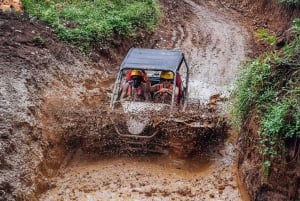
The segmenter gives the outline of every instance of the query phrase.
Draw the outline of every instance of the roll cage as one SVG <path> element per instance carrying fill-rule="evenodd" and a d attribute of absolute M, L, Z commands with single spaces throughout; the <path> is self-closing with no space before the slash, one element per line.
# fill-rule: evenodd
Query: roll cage
<path fill-rule="evenodd" d="M 189 73 L 189 69 L 188 64 L 184 55 L 181 51 L 177 50 L 153 49 L 139 48 L 131 48 L 128 52 L 122 63 L 118 72 L 116 80 L 113 89 L 113 93 L 111 99 L 110 106 L 113 110 L 116 103 L 119 102 L 120 94 L 122 86 L 121 86 L 124 81 L 124 77 L 127 76 L 125 72 L 131 69 L 142 70 L 146 72 L 150 80 L 151 85 L 159 83 L 160 79 L 160 73 L 163 71 L 169 71 L 173 72 L 174 76 L 173 83 L 174 86 L 172 95 L 171 108 L 173 108 L 175 100 L 175 93 L 177 73 L 179 73 L 182 80 L 184 90 L 183 97 L 183 108 L 185 108 L 187 104 L 188 89 Z"/>

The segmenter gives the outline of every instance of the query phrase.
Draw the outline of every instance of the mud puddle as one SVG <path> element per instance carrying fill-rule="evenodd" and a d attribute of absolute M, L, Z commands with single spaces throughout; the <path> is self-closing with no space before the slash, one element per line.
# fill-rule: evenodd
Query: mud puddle
<path fill-rule="evenodd" d="M 40 200 L 48 201 L 61 200 L 86 200 L 90 201 L 103 200 L 221 200 L 248 201 L 246 194 L 239 182 L 236 174 L 234 161 L 235 153 L 235 149 L 230 141 L 209 151 L 205 154 L 197 155 L 187 159 L 183 159 L 170 155 L 155 155 L 115 156 L 91 156 L 79 150 L 68 164 L 66 168 L 62 168 L 57 177 L 52 180 L 52 189 L 41 196 Z"/>

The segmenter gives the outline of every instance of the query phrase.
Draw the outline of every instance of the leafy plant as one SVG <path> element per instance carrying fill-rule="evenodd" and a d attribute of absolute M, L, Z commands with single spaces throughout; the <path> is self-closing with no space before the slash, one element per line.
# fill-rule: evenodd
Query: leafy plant
<path fill-rule="evenodd" d="M 246 120 L 252 113 L 253 109 L 255 109 L 255 105 L 261 105 L 267 98 L 273 99 L 275 93 L 272 89 L 273 86 L 267 78 L 271 75 L 271 67 L 269 62 L 270 58 L 268 55 L 266 58 L 262 57 L 258 58 L 251 62 L 246 63 L 244 67 L 241 71 L 242 76 L 240 78 L 237 82 L 237 90 L 234 94 L 235 101 L 234 106 L 232 111 L 234 116 L 236 116 L 236 120 L 240 122 L 238 125 L 242 125 L 242 122 Z"/>
<path fill-rule="evenodd" d="M 262 166 L 263 171 L 265 179 L 266 178 L 268 178 L 270 173 L 270 169 L 271 163 L 268 159 L 267 161 L 262 162 L 261 166 Z"/>
<path fill-rule="evenodd" d="M 276 36 L 269 34 L 265 29 L 261 28 L 257 30 L 255 34 L 255 35 L 258 39 L 258 41 L 262 42 L 266 42 L 272 46 L 274 46 L 276 43 Z"/>
<path fill-rule="evenodd" d="M 300 31 L 300 19 L 298 18 L 297 18 L 293 20 L 293 24 L 292 29 L 298 32 Z"/>
<path fill-rule="evenodd" d="M 287 137 L 284 132 L 288 122 L 286 122 L 286 118 L 288 114 L 290 105 L 289 104 L 284 102 L 279 102 L 281 103 L 276 103 L 267 107 L 267 110 L 266 115 L 262 118 L 261 123 L 262 127 L 259 132 L 260 140 L 260 141 L 264 148 L 261 153 L 263 154 L 261 155 L 267 155 L 271 157 L 272 158 L 276 156 L 277 154 L 277 150 L 282 146 L 281 143 L 281 138 L 283 137 Z"/>

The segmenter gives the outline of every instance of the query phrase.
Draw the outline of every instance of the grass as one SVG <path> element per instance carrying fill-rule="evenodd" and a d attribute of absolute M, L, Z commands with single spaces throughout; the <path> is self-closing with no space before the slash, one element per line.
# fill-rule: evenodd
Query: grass
<path fill-rule="evenodd" d="M 265 29 L 261 28 L 257 30 L 255 34 L 256 37 L 259 42 L 265 42 L 271 45 L 272 46 L 274 46 L 276 44 L 276 40 L 277 42 L 276 36 L 273 35 L 267 32 Z"/>
<path fill-rule="evenodd" d="M 124 36 L 129 36 L 134 37 L 140 30 L 145 30 L 150 32 L 154 30 L 156 25 L 162 16 L 162 12 L 158 0 L 95 0 L 91 1 L 85 0 L 68 0 L 64 1 L 60 0 L 22 0 L 23 4 L 27 13 L 31 16 L 35 16 L 51 25 L 60 39 L 66 41 L 73 43 L 80 46 L 90 46 L 94 43 L 111 40 L 115 35 Z"/>

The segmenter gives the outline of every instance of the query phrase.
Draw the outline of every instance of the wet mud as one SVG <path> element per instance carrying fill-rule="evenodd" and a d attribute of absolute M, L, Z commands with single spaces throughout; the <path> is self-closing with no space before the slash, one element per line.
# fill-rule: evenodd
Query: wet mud
<path fill-rule="evenodd" d="M 53 179 L 51 189 L 46 194 L 42 195 L 41 200 L 127 200 L 247 200 L 246 194 L 241 194 L 234 167 L 234 162 L 232 158 L 235 154 L 234 149 L 231 144 L 225 144 L 224 148 L 216 146 L 209 149 L 203 156 L 195 156 L 188 159 L 184 159 L 169 155 L 145 155 L 102 157 L 96 156 L 94 159 L 91 154 L 87 155 L 79 151 L 74 156 L 66 168 L 62 168 L 57 178 Z"/>

